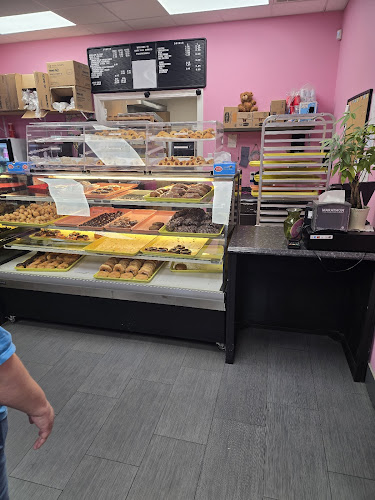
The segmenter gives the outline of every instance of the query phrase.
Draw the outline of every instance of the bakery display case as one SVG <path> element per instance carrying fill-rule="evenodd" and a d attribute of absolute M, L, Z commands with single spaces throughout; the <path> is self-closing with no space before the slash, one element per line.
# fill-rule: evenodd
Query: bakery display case
<path fill-rule="evenodd" d="M 223 124 L 216 121 L 204 121 L 202 122 L 156 122 L 148 124 L 147 155 L 149 169 L 153 172 L 172 172 L 176 170 L 186 172 L 211 172 L 214 161 L 214 154 L 221 151 L 223 142 Z"/>
<path fill-rule="evenodd" d="M 117 123 L 110 127 L 104 126 L 94 122 L 55 123 L 41 122 L 27 125 L 27 148 L 28 160 L 33 163 L 33 170 L 38 172 L 49 171 L 69 171 L 102 170 L 102 166 L 108 171 L 138 171 L 143 172 L 146 168 L 146 124 L 138 122 L 132 123 Z"/>
<path fill-rule="evenodd" d="M 26 190 L 0 195 L 0 225 L 22 229 L 4 244 L 5 252 L 14 252 L 16 257 L 0 266 L 0 303 L 9 316 L 38 317 L 46 320 L 76 323 L 143 333 L 159 334 L 224 343 L 225 327 L 226 275 L 226 251 L 229 239 L 238 219 L 240 196 L 240 174 L 230 177 L 214 177 L 211 170 L 182 172 L 177 164 L 171 172 L 139 172 L 113 171 L 105 166 L 93 171 L 86 165 L 79 171 L 66 165 L 66 169 L 36 170 L 22 176 Z M 59 129 L 61 144 L 66 144 L 68 128 Z M 78 134 L 80 128 L 73 124 L 69 131 Z M 46 137 L 39 137 L 44 140 L 43 147 L 50 147 Z M 215 145 L 216 129 L 209 140 Z M 203 328 L 196 328 L 197 321 Z M 28 188 L 41 186 L 38 190 Z"/>

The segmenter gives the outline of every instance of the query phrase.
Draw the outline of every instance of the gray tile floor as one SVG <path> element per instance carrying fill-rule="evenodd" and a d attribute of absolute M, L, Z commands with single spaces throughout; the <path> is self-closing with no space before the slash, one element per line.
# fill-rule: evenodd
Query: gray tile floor
<path fill-rule="evenodd" d="M 166 339 L 98 332 L 80 328 L 22 322 L 4 325 L 12 332 L 18 353 L 30 372 L 42 386 L 57 412 L 54 432 L 40 451 L 31 450 L 37 433 L 22 413 L 9 410 L 9 431 L 6 450 L 10 480 L 10 500 L 371 500 L 375 499 L 375 414 L 364 386 L 353 382 L 341 346 L 327 338 L 250 329 L 241 332 L 235 365 L 224 365 L 224 353 L 210 345 Z"/>

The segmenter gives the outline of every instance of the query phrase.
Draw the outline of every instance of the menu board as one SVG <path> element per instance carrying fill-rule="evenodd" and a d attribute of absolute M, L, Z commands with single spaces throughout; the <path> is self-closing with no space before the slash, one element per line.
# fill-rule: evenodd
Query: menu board
<path fill-rule="evenodd" d="M 189 39 L 139 43 L 92 48 L 87 49 L 88 63 L 90 68 L 92 93 L 110 92 L 120 92 L 155 89 L 160 90 L 191 88 L 201 88 L 206 86 L 206 67 L 207 43 L 205 38 L 199 39 Z"/>

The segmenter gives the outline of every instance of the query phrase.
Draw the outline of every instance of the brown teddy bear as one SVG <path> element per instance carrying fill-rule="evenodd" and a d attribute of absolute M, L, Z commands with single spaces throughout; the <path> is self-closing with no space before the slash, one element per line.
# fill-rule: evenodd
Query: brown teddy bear
<path fill-rule="evenodd" d="M 250 112 L 252 107 L 253 92 L 244 92 L 240 94 L 241 104 L 238 105 L 238 110 L 241 112 Z"/>
<path fill-rule="evenodd" d="M 244 92 L 240 94 L 241 104 L 238 105 L 238 110 L 241 112 L 250 112 L 257 111 L 258 107 L 256 106 L 256 102 L 253 98 L 253 93 L 251 92 Z"/>

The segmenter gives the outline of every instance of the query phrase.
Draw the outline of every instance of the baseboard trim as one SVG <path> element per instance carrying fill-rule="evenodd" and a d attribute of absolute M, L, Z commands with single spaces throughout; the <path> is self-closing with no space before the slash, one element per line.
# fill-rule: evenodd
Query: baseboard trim
<path fill-rule="evenodd" d="M 375 376 L 372 370 L 370 365 L 368 365 L 367 370 L 366 377 L 365 381 L 367 390 L 371 401 L 374 408 L 375 410 Z"/>

